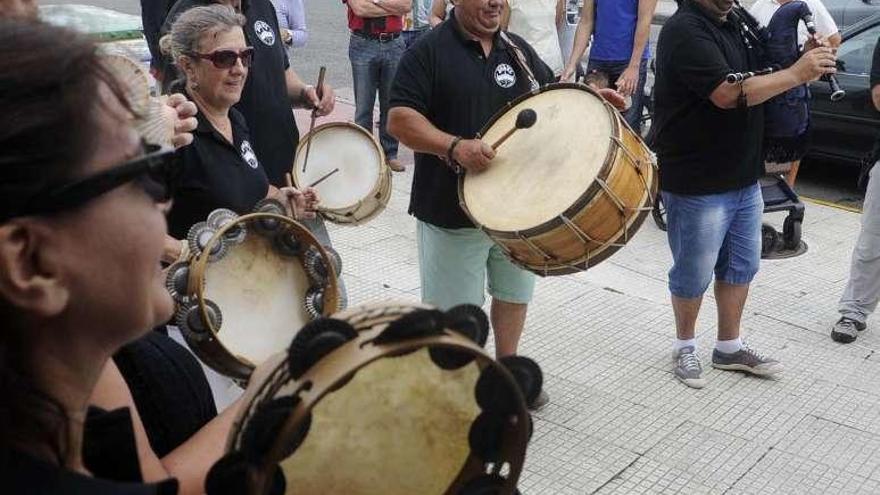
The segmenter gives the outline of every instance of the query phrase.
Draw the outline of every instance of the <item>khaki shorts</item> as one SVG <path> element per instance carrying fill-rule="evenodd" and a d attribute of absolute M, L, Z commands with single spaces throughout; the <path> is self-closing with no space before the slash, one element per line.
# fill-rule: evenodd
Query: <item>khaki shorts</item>
<path fill-rule="evenodd" d="M 465 303 L 484 306 L 486 289 L 493 298 L 504 302 L 526 304 L 531 300 L 535 283 L 535 275 L 514 265 L 497 245 L 484 233 L 477 228 L 445 229 L 419 220 L 417 228 L 422 301 L 444 310 Z"/>

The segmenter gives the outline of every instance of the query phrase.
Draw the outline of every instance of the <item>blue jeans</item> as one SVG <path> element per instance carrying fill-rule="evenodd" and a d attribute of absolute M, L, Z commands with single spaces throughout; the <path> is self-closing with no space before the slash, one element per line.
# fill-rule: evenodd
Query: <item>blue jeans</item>
<path fill-rule="evenodd" d="M 702 296 L 710 284 L 714 272 L 716 280 L 735 285 L 748 285 L 759 270 L 761 250 L 761 222 L 764 204 L 760 187 L 757 183 L 744 188 L 717 194 L 701 195 L 682 195 L 662 191 L 662 199 L 667 210 L 667 235 L 673 258 L 673 266 L 669 272 L 669 291 L 676 297 L 691 299 Z"/>
<path fill-rule="evenodd" d="M 414 30 L 406 30 L 402 32 L 402 37 L 404 41 L 405 47 L 407 49 L 414 45 L 417 40 L 431 29 L 425 28 L 426 29 Z"/>
<path fill-rule="evenodd" d="M 646 85 L 648 59 L 642 59 L 639 70 L 639 77 L 636 89 L 632 97 L 632 102 L 630 107 L 627 111 L 623 113 L 624 118 L 633 130 L 641 136 L 641 120 L 644 103 L 643 100 L 645 83 Z M 616 88 L 615 83 L 628 66 L 629 61 L 603 61 L 590 59 L 588 63 L 587 74 L 595 70 L 607 74 L 609 81 L 609 87 Z"/>
<path fill-rule="evenodd" d="M 350 37 L 349 56 L 352 66 L 353 81 L 356 107 L 355 122 L 372 134 L 373 126 L 373 112 L 378 91 L 380 110 L 379 132 L 380 142 L 387 159 L 396 159 L 398 152 L 398 141 L 387 132 L 387 121 L 390 92 L 399 61 L 406 48 L 402 36 L 386 43 L 352 34 Z"/>

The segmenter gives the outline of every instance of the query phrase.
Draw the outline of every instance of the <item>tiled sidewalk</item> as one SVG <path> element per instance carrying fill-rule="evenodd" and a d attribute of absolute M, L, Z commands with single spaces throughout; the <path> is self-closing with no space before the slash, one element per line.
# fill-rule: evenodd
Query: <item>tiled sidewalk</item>
<path fill-rule="evenodd" d="M 520 487 L 524 494 L 701 493 L 761 494 L 880 493 L 880 356 L 880 333 L 867 331 L 855 344 L 841 345 L 829 340 L 829 329 L 836 317 L 836 302 L 845 285 L 850 253 L 858 229 L 859 215 L 809 204 L 803 229 L 809 252 L 795 259 L 763 262 L 744 315 L 744 334 L 759 350 L 782 360 L 787 369 L 778 379 L 761 379 L 707 368 L 707 388 L 692 390 L 675 381 L 669 370 L 673 320 L 665 283 L 670 257 L 664 234 L 648 219 L 628 246 L 588 273 L 539 280 L 520 351 L 541 363 L 551 402 L 538 416 Z M 409 171 L 394 176 L 394 192 L 386 211 L 371 223 L 357 227 L 331 227 L 332 238 L 345 263 L 344 274 L 352 303 L 402 297 L 418 300 L 419 286 L 414 220 L 406 212 L 412 175 L 411 153 L 401 153 Z M 707 295 L 699 326 L 699 345 L 707 365 L 714 334 L 715 307 L 711 295 Z M 352 108 L 343 101 L 329 120 L 351 120 Z M 770 221 L 781 225 L 782 217 L 768 216 Z M 303 134 L 309 124 L 300 120 Z"/>

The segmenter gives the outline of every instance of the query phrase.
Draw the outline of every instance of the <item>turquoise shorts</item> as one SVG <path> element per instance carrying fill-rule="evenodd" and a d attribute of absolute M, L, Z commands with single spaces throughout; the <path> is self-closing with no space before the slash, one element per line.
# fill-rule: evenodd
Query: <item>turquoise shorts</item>
<path fill-rule="evenodd" d="M 418 221 L 417 229 L 422 301 L 445 310 L 460 304 L 468 303 L 480 306 L 484 304 L 488 277 L 488 292 L 493 298 L 510 303 L 526 304 L 532 299 L 535 282 L 535 275 L 513 264 L 504 253 L 485 233 L 475 228 L 449 229 Z"/>

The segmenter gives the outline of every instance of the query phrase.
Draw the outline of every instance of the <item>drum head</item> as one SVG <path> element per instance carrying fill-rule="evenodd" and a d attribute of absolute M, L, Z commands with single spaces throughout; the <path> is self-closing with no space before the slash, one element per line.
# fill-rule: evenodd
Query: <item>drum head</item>
<path fill-rule="evenodd" d="M 374 193 L 379 183 L 384 160 L 384 154 L 373 137 L 357 125 L 348 123 L 331 123 L 318 126 L 300 142 L 294 162 L 293 173 L 295 185 L 300 188 L 306 187 L 338 168 L 337 172 L 316 186 L 320 197 L 322 209 L 344 209 L 354 206 Z M 306 171 L 302 170 L 308 140 L 312 141 Z"/>
<path fill-rule="evenodd" d="M 311 320 L 303 303 L 303 296 L 310 286 L 310 281 L 299 258 L 280 255 L 273 245 L 272 238 L 249 231 L 243 242 L 230 248 L 222 259 L 208 264 L 205 271 L 205 297 L 218 305 L 222 310 L 222 324 L 216 335 L 230 352 L 254 364 L 258 364 L 289 345 L 292 338 L 304 324 Z"/>
<path fill-rule="evenodd" d="M 474 388 L 479 375 L 479 366 L 474 362 L 458 370 L 446 371 L 432 363 L 427 348 L 404 356 L 379 360 L 360 370 L 348 384 L 327 396 L 312 411 L 312 422 L 308 436 L 295 454 L 280 463 L 291 493 L 302 494 L 344 493 L 350 495 L 381 493 L 388 495 L 435 494 L 444 493 L 463 467 L 470 453 L 468 436 L 471 425 L 480 412 L 474 398 Z"/>
<path fill-rule="evenodd" d="M 537 121 L 531 128 L 518 130 L 501 145 L 487 170 L 480 173 L 468 173 L 465 177 L 462 191 L 465 204 L 470 214 L 480 225 L 495 231 L 522 231 L 539 226 L 555 218 L 573 206 L 595 180 L 606 161 L 614 130 L 613 115 L 600 98 L 587 90 L 571 86 L 545 88 L 540 94 L 524 99 L 501 115 L 484 134 L 483 141 L 492 144 L 514 126 L 518 112 L 529 107 L 537 113 Z"/>

